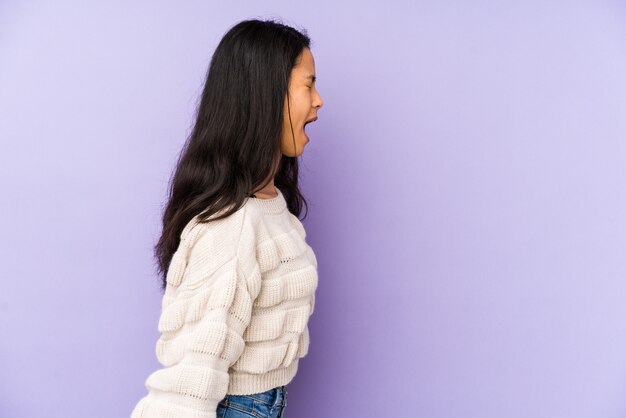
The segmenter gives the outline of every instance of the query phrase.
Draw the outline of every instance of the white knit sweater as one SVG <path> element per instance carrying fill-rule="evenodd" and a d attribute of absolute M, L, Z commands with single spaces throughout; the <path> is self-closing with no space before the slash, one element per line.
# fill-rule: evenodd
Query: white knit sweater
<path fill-rule="evenodd" d="M 224 219 L 199 225 L 193 218 L 182 231 L 180 244 L 170 264 L 158 328 L 161 335 L 156 344 L 156 356 L 163 367 L 150 374 L 144 383 L 149 392 L 134 407 L 131 418 L 215 418 L 218 402 L 228 394 L 242 395 L 262 392 L 290 383 L 297 371 L 299 359 L 307 354 L 309 343 L 308 320 L 314 309 L 317 282 L 317 261 L 313 250 L 307 243 L 305 230 L 299 219 L 289 212 L 282 192 L 277 189 L 278 196 L 270 199 L 248 198 L 241 210 Z"/>

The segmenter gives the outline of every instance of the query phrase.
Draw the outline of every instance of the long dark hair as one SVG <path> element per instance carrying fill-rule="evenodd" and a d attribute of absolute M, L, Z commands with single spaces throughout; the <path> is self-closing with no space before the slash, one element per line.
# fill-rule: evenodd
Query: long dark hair
<path fill-rule="evenodd" d="M 253 20 L 242 21 L 231 28 L 220 41 L 211 59 L 196 116 L 195 124 L 180 154 L 169 184 L 168 201 L 163 214 L 161 236 L 154 248 L 162 292 L 166 289 L 166 278 L 171 260 L 180 243 L 180 237 L 186 224 L 198 215 L 198 222 L 203 223 L 224 218 L 236 212 L 253 192 L 264 187 L 274 176 L 274 184 L 283 194 L 290 212 L 299 217 L 303 206 L 309 208 L 298 186 L 298 158 L 282 155 L 280 148 L 283 122 L 283 111 L 291 72 L 304 48 L 310 48 L 310 39 L 307 34 L 274 20 Z M 211 216 L 222 211 L 218 216 Z"/>

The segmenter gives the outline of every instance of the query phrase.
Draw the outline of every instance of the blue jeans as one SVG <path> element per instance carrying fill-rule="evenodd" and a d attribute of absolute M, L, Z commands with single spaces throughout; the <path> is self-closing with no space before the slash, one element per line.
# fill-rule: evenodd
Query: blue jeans
<path fill-rule="evenodd" d="M 287 404 L 287 389 L 285 385 L 260 393 L 245 395 L 228 395 L 218 403 L 216 414 L 217 418 L 247 418 L 251 417 L 262 418 L 279 418 L 283 416 L 283 412 Z"/>

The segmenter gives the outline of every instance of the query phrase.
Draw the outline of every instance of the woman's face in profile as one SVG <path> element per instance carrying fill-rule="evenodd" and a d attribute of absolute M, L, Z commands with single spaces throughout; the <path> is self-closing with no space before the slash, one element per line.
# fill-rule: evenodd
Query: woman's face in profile
<path fill-rule="evenodd" d="M 292 70 L 289 82 L 289 106 L 287 103 L 287 94 L 285 97 L 281 151 L 283 155 L 292 157 L 301 155 L 305 146 L 310 141 L 305 132 L 305 124 L 313 119 L 317 118 L 317 111 L 324 104 L 321 97 L 315 86 L 315 64 L 313 56 L 309 48 L 305 48 L 298 58 L 298 63 Z M 291 122 L 290 124 L 289 111 L 291 114 Z M 294 136 L 296 149 L 294 151 Z M 293 135 L 292 133 L 291 126 L 293 126 Z"/>

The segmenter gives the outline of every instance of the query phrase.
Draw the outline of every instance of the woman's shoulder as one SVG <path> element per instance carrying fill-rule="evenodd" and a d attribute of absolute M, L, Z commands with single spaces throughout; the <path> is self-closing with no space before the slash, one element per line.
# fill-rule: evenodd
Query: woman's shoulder
<path fill-rule="evenodd" d="M 194 216 L 186 225 L 181 233 L 179 245 L 172 259 L 172 266 L 176 266 L 171 273 L 172 277 L 167 281 L 176 286 L 185 280 L 193 282 L 193 279 L 183 279 L 183 273 L 195 277 L 208 277 L 214 272 L 229 264 L 234 258 L 242 256 L 241 244 L 249 240 L 247 228 L 243 228 L 247 209 L 241 208 L 225 218 L 215 219 L 215 214 L 210 216 L 207 222 L 203 220 L 201 214 Z"/>
<path fill-rule="evenodd" d="M 181 246 L 191 249 L 199 248 L 195 251 L 226 252 L 234 253 L 238 251 L 248 253 L 255 252 L 254 248 L 272 246 L 271 241 L 279 241 L 278 244 L 287 239 L 298 237 L 301 241 L 306 241 L 306 232 L 300 220 L 285 208 L 284 210 L 268 213 L 265 208 L 255 202 L 245 201 L 240 208 L 225 218 L 215 219 L 218 215 L 227 211 L 225 208 L 210 216 L 207 221 L 202 220 L 202 214 L 198 214 L 191 219 L 184 228 L 181 234 Z"/>
<path fill-rule="evenodd" d="M 220 214 L 226 212 L 227 208 L 221 210 L 204 220 L 201 214 L 194 216 L 183 229 L 180 238 L 180 245 L 189 249 L 200 247 L 214 251 L 224 250 L 228 248 L 235 250 L 242 244 L 255 246 L 263 236 L 264 224 L 263 213 L 253 206 L 244 203 L 239 209 L 226 217 L 219 219 L 214 219 Z"/>

